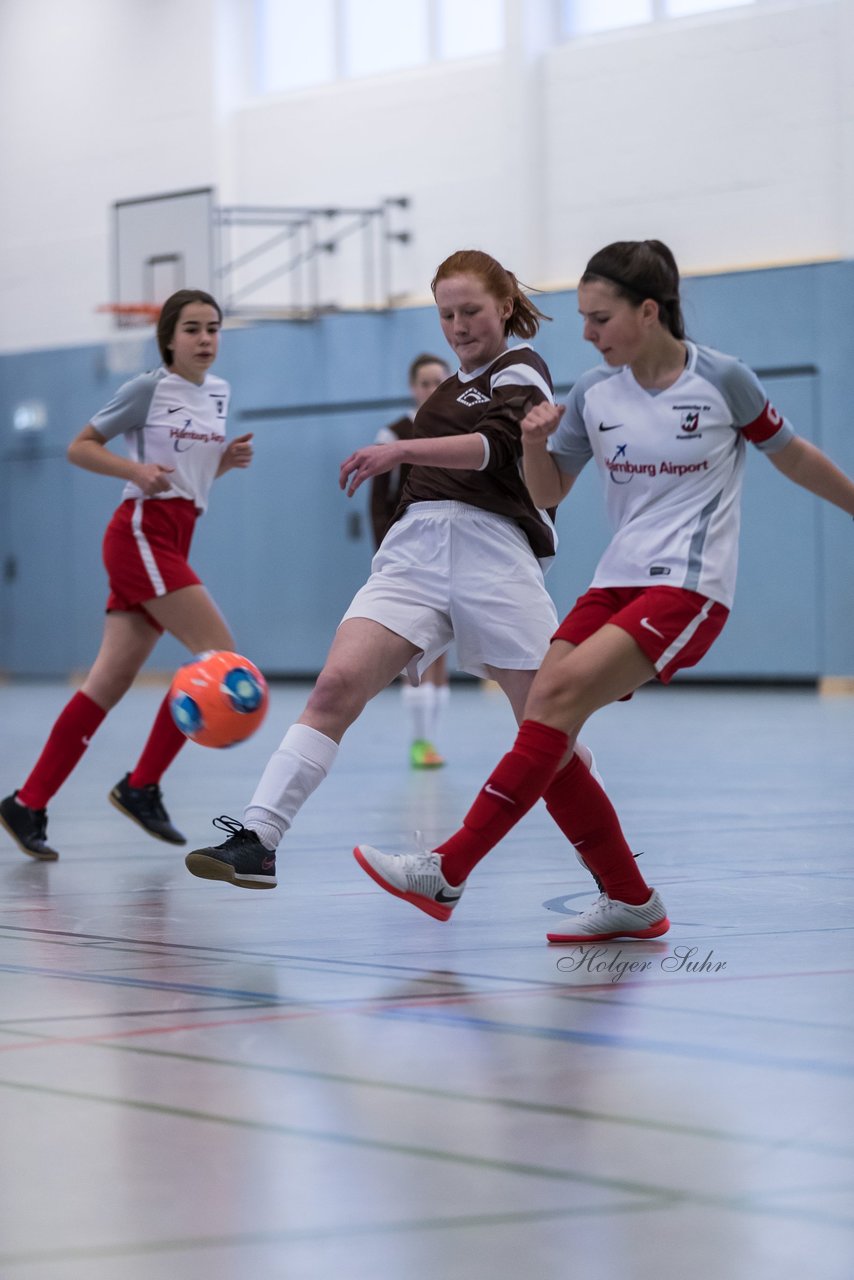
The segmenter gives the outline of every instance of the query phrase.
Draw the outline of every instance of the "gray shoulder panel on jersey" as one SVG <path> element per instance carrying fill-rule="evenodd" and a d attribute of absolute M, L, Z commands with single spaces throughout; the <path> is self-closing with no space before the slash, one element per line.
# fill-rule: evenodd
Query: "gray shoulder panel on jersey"
<path fill-rule="evenodd" d="M 549 452 L 553 454 L 560 470 L 566 474 L 578 475 L 593 453 L 584 421 L 584 406 L 587 393 L 592 387 L 616 374 L 620 370 L 598 365 L 587 371 L 574 383 L 566 400 L 566 412 L 556 431 L 549 439 L 547 446 Z"/>
<path fill-rule="evenodd" d="M 768 398 L 758 378 L 739 358 L 716 351 L 710 347 L 697 346 L 695 371 L 718 390 L 726 402 L 733 416 L 733 426 L 743 427 L 754 421 L 762 412 Z"/>
<path fill-rule="evenodd" d="M 90 419 L 90 424 L 107 440 L 134 429 L 144 427 L 157 384 L 167 375 L 166 369 L 161 368 L 141 374 L 122 385 L 109 402 Z"/>

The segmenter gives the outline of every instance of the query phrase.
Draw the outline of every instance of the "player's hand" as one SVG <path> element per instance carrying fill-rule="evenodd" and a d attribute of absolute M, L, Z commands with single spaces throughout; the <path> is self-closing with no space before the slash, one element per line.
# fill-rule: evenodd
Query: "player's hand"
<path fill-rule="evenodd" d="M 541 402 L 533 407 L 524 417 L 520 425 L 523 445 L 543 445 L 557 428 L 564 414 L 566 408 L 564 404 L 555 405 L 545 402 Z"/>
<path fill-rule="evenodd" d="M 166 467 L 156 463 L 139 464 L 133 480 L 147 498 L 170 490 L 171 485 L 170 477 L 175 468 Z"/>
<path fill-rule="evenodd" d="M 245 468 L 249 466 L 252 460 L 254 452 L 251 442 L 253 438 L 253 433 L 247 433 L 231 440 L 224 451 L 221 466 L 221 471 L 236 468 Z"/>
<path fill-rule="evenodd" d="M 392 470 L 402 462 L 400 446 L 390 443 L 363 447 L 352 454 L 341 464 L 339 475 L 339 487 L 346 492 L 348 497 L 352 497 L 365 480 Z"/>

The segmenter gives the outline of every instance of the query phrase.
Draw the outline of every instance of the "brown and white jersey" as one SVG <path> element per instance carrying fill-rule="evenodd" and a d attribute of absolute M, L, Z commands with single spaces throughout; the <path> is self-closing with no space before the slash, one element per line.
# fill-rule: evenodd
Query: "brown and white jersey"
<path fill-rule="evenodd" d="M 370 512 L 376 547 L 378 547 L 394 519 L 404 483 L 409 470 L 409 465 L 405 464 L 373 478 L 370 499 Z M 390 424 L 381 428 L 376 437 L 375 442 L 385 444 L 412 438 L 415 410 Z"/>
<path fill-rule="evenodd" d="M 531 407 L 544 401 L 553 402 L 553 383 L 544 360 L 526 344 L 507 350 L 486 366 L 469 374 L 460 370 L 444 382 L 419 409 L 414 420 L 414 439 L 479 433 L 484 443 L 485 459 L 478 470 L 450 469 L 417 465 L 410 468 L 394 518 L 398 519 L 411 504 L 426 501 L 457 501 L 510 518 L 521 527 L 538 559 L 554 556 L 557 540 L 549 513 L 535 507 L 525 486 L 521 465 L 522 450 L 520 422 Z"/>

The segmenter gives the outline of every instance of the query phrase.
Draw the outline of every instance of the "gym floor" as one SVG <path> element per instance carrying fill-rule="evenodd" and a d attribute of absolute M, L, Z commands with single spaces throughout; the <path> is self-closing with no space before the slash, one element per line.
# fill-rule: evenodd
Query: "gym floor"
<path fill-rule="evenodd" d="M 588 1275 L 598 1280 L 849 1280 L 854 1273 L 853 1001 L 854 698 L 823 698 L 810 690 L 650 689 L 597 715 L 585 734 L 649 881 L 663 893 L 673 928 L 662 940 L 583 948 L 546 946 L 545 931 L 597 893 L 540 804 L 475 873 L 452 922 L 442 925 L 377 889 L 350 856 L 355 841 L 402 851 L 416 827 L 433 843 L 454 828 L 514 733 L 502 695 L 474 684 L 454 686 L 438 744 L 449 762 L 441 772 L 410 773 L 399 689 L 382 694 L 346 738 L 336 767 L 280 849 L 278 889 L 254 893 L 189 877 L 181 850 L 152 840 L 106 803 L 107 790 L 133 765 L 163 689 L 135 689 L 106 723 L 50 811 L 49 838 L 62 855 L 54 865 L 28 860 L 0 831 L 0 1120 L 5 1158 L 0 1197 L 0 1274 L 4 1280 L 268 1280 L 487 1280 Z M 269 718 L 253 740 L 227 753 L 187 746 L 163 784 L 167 808 L 193 847 L 220 840 L 209 819 L 224 813 L 239 817 L 267 757 L 304 704 L 305 686 L 274 686 Z M 51 683 L 0 687 L 5 792 L 22 783 L 69 688 Z"/>

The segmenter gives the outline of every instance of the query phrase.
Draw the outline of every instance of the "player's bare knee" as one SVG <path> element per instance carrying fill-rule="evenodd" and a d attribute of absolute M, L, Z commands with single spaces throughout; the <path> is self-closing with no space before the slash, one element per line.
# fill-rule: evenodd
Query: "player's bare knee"
<path fill-rule="evenodd" d="M 573 677 L 560 679 L 557 673 L 551 674 L 540 672 L 528 698 L 525 714 L 527 718 L 551 724 L 557 719 L 562 727 L 580 723 L 583 719 L 583 691 L 580 683 Z"/>
<path fill-rule="evenodd" d="M 340 667 L 322 671 L 307 702 L 305 710 L 313 717 L 318 717 L 345 728 L 357 718 L 365 704 L 365 698 L 356 674 Z"/>
<path fill-rule="evenodd" d="M 82 691 L 105 711 L 110 711 L 124 696 L 130 688 L 138 671 L 131 672 L 112 672 L 108 677 L 100 676 L 93 680 L 87 680 L 82 687 Z"/>

